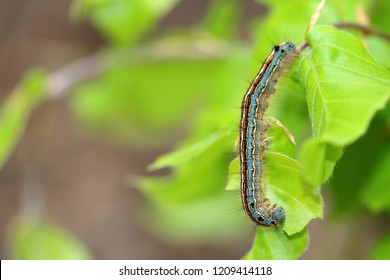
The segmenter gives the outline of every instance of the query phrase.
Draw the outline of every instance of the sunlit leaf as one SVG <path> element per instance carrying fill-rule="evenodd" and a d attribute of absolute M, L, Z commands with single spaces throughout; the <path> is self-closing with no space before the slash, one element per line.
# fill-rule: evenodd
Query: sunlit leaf
<path fill-rule="evenodd" d="M 320 194 L 317 189 L 313 188 L 309 185 L 305 184 L 302 177 L 302 169 L 298 162 L 280 153 L 266 152 L 265 157 L 265 168 L 266 194 L 270 201 L 283 207 L 286 214 L 286 220 L 282 228 L 286 231 L 289 236 L 301 231 L 311 219 L 318 218 L 322 218 L 322 199 Z M 231 164 L 229 168 L 229 180 L 227 188 L 230 190 L 238 189 L 240 185 L 239 182 L 239 162 L 236 158 Z"/>
<path fill-rule="evenodd" d="M 241 208 L 239 194 L 231 196 L 224 193 L 223 188 L 226 183 L 226 172 L 231 150 L 235 135 L 231 133 L 215 133 L 197 143 L 162 157 L 155 162 L 152 166 L 159 168 L 172 165 L 173 170 L 171 175 L 163 177 L 135 177 L 137 188 L 147 195 L 148 199 L 153 202 L 154 206 L 144 210 L 148 217 L 159 217 L 159 222 L 154 221 L 150 226 L 167 238 L 176 242 L 183 240 L 190 242 L 205 240 L 218 239 L 216 234 L 223 229 L 222 225 L 230 221 L 231 233 L 221 233 L 221 236 L 232 235 L 238 233 L 238 223 L 243 223 L 242 215 L 228 214 Z M 179 229 L 175 229 L 174 224 L 181 225 Z M 199 152 L 194 151 L 194 147 L 199 147 Z M 174 236 L 178 235 L 183 234 L 180 238 Z"/>
<path fill-rule="evenodd" d="M 156 159 L 156 161 L 147 168 L 150 170 L 154 170 L 166 167 L 178 167 L 183 164 L 197 157 L 201 154 L 205 152 L 209 147 L 221 139 L 231 134 L 231 131 L 220 131 L 208 137 L 201 141 L 197 142 L 192 145 L 186 146 L 185 148 L 179 149 L 169 154 L 163 155 Z"/>
<path fill-rule="evenodd" d="M 308 240 L 309 240 L 307 230 L 305 229 L 300 232 L 293 235 L 289 236 L 274 228 L 261 228 L 261 227 L 257 229 L 257 233 L 253 244 L 251 250 L 242 258 L 251 260 L 256 259 L 271 260 L 275 259 L 280 260 L 297 259 L 305 250 L 307 246 Z"/>
<path fill-rule="evenodd" d="M 290 235 L 294 234 L 301 231 L 311 219 L 318 218 L 322 218 L 322 198 L 318 190 L 305 183 L 302 176 L 302 168 L 298 162 L 282 154 L 268 152 L 270 153 L 266 153 L 266 173 L 268 183 L 267 187 L 272 186 L 269 196 L 270 200 L 284 207 L 286 214 L 286 218 L 283 229 Z"/>
<path fill-rule="evenodd" d="M 311 47 L 304 55 L 300 65 L 301 81 L 306 93 L 309 110 L 314 136 L 336 145 L 345 145 L 354 141 L 366 131 L 370 121 L 376 112 L 384 107 L 390 95 L 390 73 L 373 60 L 362 44 L 355 36 L 328 26 L 320 26 L 315 28 L 309 33 L 308 40 Z"/>
<path fill-rule="evenodd" d="M 351 143 L 365 133 L 371 120 L 376 112 L 384 107 L 390 95 L 390 73 L 374 61 L 357 38 L 347 33 L 325 26 L 314 28 L 307 37 L 312 48 L 305 53 L 300 65 L 301 82 L 306 92 L 313 133 L 317 140 L 310 140 L 302 147 L 301 156 L 305 169 L 306 178 L 314 184 L 319 184 L 328 179 L 337 160 L 342 154 L 342 147 Z"/>
<path fill-rule="evenodd" d="M 163 177 L 137 177 L 137 186 L 144 192 L 148 194 L 149 198 L 158 204 L 179 204 L 183 205 L 196 200 L 221 193 L 226 182 L 227 165 L 230 157 L 229 152 L 231 149 L 231 143 L 235 141 L 232 134 L 220 134 L 217 140 L 210 141 L 205 139 L 204 142 L 203 152 L 195 156 L 191 155 L 190 160 L 183 164 L 177 164 L 183 161 L 183 158 L 177 156 L 176 152 L 164 156 L 166 162 L 170 162 L 171 165 L 177 166 L 173 171 L 171 175 Z M 209 139 L 216 138 L 212 134 Z"/>

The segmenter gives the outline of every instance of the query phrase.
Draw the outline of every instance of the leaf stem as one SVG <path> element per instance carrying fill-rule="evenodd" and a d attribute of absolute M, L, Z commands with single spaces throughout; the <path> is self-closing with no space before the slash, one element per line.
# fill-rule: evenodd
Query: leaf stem
<path fill-rule="evenodd" d="M 369 25 L 359 23 L 347 22 L 341 22 L 333 24 L 334 27 L 341 29 L 345 28 L 346 29 L 356 29 L 361 31 L 364 35 L 371 34 L 379 37 L 389 42 L 390 42 L 390 34 L 384 31 Z"/>

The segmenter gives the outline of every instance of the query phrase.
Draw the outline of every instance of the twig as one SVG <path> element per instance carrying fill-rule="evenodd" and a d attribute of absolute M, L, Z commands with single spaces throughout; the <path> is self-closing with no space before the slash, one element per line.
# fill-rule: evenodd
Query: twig
<path fill-rule="evenodd" d="M 340 22 L 338 23 L 332 24 L 337 28 L 357 29 L 364 33 L 365 34 L 370 34 L 375 35 L 385 40 L 390 42 L 390 34 L 387 33 L 379 29 L 372 26 L 358 23 L 348 22 Z"/>

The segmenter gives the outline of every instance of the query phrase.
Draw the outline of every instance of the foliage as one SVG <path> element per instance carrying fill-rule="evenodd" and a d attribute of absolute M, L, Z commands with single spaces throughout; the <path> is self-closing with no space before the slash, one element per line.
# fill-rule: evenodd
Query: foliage
<path fill-rule="evenodd" d="M 37 220 L 25 217 L 20 217 L 15 221 L 14 221 L 10 243 L 11 252 L 10 253 L 12 258 L 17 259 L 22 259 L 26 260 L 33 259 L 51 259 L 55 260 L 74 259 L 88 259 L 91 257 L 84 246 L 68 232 L 61 228 L 47 221 L 41 220 Z"/>
<path fill-rule="evenodd" d="M 283 206 L 286 212 L 286 222 L 279 228 L 257 228 L 254 243 L 244 259 L 296 259 L 306 250 L 309 239 L 307 225 L 313 219 L 323 217 L 323 202 L 320 185 L 327 183 L 334 201 L 332 216 L 341 219 L 349 215 L 388 213 L 390 209 L 389 176 L 387 171 L 390 164 L 389 129 L 390 113 L 388 102 L 390 96 L 389 45 L 372 36 L 365 38 L 357 31 L 339 30 L 329 25 L 342 21 L 358 22 L 356 8 L 361 3 L 377 27 L 388 31 L 390 27 L 386 11 L 390 9 L 389 1 L 328 1 L 317 25 L 306 35 L 306 29 L 318 0 L 259 1 L 270 9 L 267 17 L 244 23 L 253 40 L 250 44 L 238 37 L 238 26 L 242 19 L 239 1 L 213 1 L 203 20 L 192 28 L 170 32 L 157 39 L 145 40 L 146 36 L 179 1 L 76 0 L 72 8 L 72 16 L 88 17 L 107 39 L 108 51 L 122 48 L 128 55 L 117 57 L 114 52 L 104 64 L 112 66 L 94 79 L 77 86 L 69 97 L 69 104 L 75 119 L 91 132 L 118 143 L 136 143 L 148 148 L 162 146 L 177 137 L 179 128 L 184 126 L 186 135 L 172 152 L 161 156 L 148 168 L 152 171 L 169 167 L 171 174 L 161 177 L 131 177 L 150 202 L 150 207 L 144 209 L 146 223 L 151 230 L 170 240 L 183 243 L 223 242 L 240 238 L 252 226 L 242 211 L 229 215 L 228 211 L 240 209 L 239 186 L 239 164 L 235 147 L 240 113 L 238 109 L 248 84 L 238 77 L 242 72 L 252 78 L 259 69 L 259 58 L 264 59 L 274 44 L 287 38 L 276 38 L 276 43 L 268 40 L 269 34 L 285 34 L 287 25 L 296 46 L 307 40 L 309 45 L 278 84 L 276 94 L 272 97 L 268 113 L 282 122 L 296 138 L 297 146 L 291 144 L 280 127 L 270 126 L 270 148 L 265 157 L 266 191 L 271 201 Z M 18 124 L 11 124 L 13 132 L 9 134 L 1 133 L 0 155 L 9 153 L 18 137 L 33 105 L 29 105 Z M 373 248 L 370 258 L 390 258 L 388 236 L 384 236 Z M 12 121 L 12 114 L 7 113 L 6 104 L 1 113 L 1 126 Z"/>
<path fill-rule="evenodd" d="M 2 167 L 10 154 L 21 134 L 25 126 L 30 113 L 44 97 L 45 74 L 40 70 L 34 70 L 27 74 L 24 79 L 16 89 L 11 94 L 1 107 L 0 114 L 0 167 Z"/>
<path fill-rule="evenodd" d="M 157 23 L 160 17 L 167 13 L 179 0 L 162 0 L 164 1 L 144 0 L 75 0 L 72 7 L 71 14 L 75 19 L 87 14 L 99 30 L 116 46 L 127 46 L 135 43 L 139 37 L 152 29 Z"/>

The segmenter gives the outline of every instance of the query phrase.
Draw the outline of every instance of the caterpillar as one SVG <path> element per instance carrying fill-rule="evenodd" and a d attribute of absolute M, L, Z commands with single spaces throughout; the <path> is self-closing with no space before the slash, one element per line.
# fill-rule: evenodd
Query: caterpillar
<path fill-rule="evenodd" d="M 300 53 L 297 48 L 292 42 L 284 42 L 275 46 L 264 62 L 248 89 L 243 99 L 241 107 L 240 135 L 239 142 L 240 157 L 241 193 L 243 208 L 250 219 L 259 225 L 268 226 L 281 224 L 285 219 L 285 213 L 282 207 L 275 205 L 271 205 L 270 201 L 264 196 L 264 186 L 265 177 L 263 161 L 264 157 L 264 153 L 268 148 L 268 141 L 267 130 L 269 125 L 264 118 L 268 106 L 269 98 L 275 91 L 275 86 L 278 80 L 285 71 Z"/>

